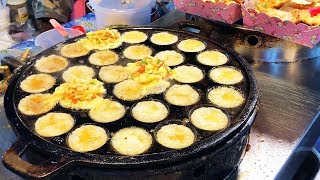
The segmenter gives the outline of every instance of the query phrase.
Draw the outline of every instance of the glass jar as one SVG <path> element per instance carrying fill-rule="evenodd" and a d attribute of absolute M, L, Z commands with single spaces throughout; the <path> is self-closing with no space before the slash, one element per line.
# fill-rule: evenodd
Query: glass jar
<path fill-rule="evenodd" d="M 28 20 L 29 16 L 27 10 L 27 0 L 7 0 L 7 5 L 9 6 L 10 10 L 11 21 L 13 22 L 17 22 L 22 24 L 23 23 Z"/>

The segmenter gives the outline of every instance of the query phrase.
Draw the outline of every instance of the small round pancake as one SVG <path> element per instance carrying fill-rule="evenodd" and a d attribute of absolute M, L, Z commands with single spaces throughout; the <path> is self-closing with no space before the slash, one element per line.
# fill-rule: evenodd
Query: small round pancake
<path fill-rule="evenodd" d="M 192 112 L 191 116 L 190 117 L 191 123 L 198 128 L 203 130 L 212 131 L 216 131 L 221 130 L 227 127 L 229 122 L 228 116 L 219 109 L 212 107 L 201 107 Z"/>
<path fill-rule="evenodd" d="M 86 55 L 91 51 L 89 50 L 83 46 L 79 43 L 75 42 L 77 43 L 73 43 L 65 45 L 61 48 L 61 52 L 60 50 L 62 56 L 69 58 L 74 58 L 81 57 Z"/>
<path fill-rule="evenodd" d="M 43 73 L 52 73 L 60 71 L 64 69 L 68 66 L 68 62 L 65 58 L 55 55 L 49 55 L 51 56 L 40 58 L 42 59 L 37 60 L 35 64 L 35 68 L 39 71 Z"/>
<path fill-rule="evenodd" d="M 190 146 L 195 142 L 196 138 L 195 134 L 194 133 L 191 129 L 185 126 L 176 124 L 171 124 L 161 127 L 156 133 L 156 138 L 157 142 L 164 146 L 168 148 L 175 149 L 182 149 Z"/>
<path fill-rule="evenodd" d="M 127 47 L 123 52 L 124 57 L 125 57 L 132 60 L 140 60 L 148 56 L 151 56 L 152 54 L 152 49 L 151 49 L 148 47 L 144 45 L 134 45 Z"/>
<path fill-rule="evenodd" d="M 136 81 L 132 80 L 125 80 L 115 85 L 114 88 L 113 92 L 116 97 L 122 100 L 128 101 L 132 101 L 141 99 L 145 96 L 142 85 Z"/>
<path fill-rule="evenodd" d="M 73 128 L 75 124 L 75 120 L 73 118 L 70 114 L 62 113 L 49 113 L 39 118 L 38 119 L 35 124 L 35 130 L 40 136 L 45 137 L 52 137 L 59 136 L 68 132 Z"/>
<path fill-rule="evenodd" d="M 49 112 L 51 110 L 54 108 L 57 102 L 53 100 L 53 95 L 51 94 L 33 94 L 28 96 L 27 96 L 20 100 L 19 105 L 18 103 L 18 108 L 23 114 L 32 116 L 33 115 L 38 115 Z"/>
<path fill-rule="evenodd" d="M 208 100 L 209 98 L 210 102 L 220 107 L 225 108 L 234 108 L 238 107 L 244 103 L 245 99 L 241 93 L 233 88 L 227 87 L 218 87 L 209 91 L 208 96 Z"/>
<path fill-rule="evenodd" d="M 105 51 L 100 51 L 96 52 L 91 55 L 90 55 L 89 59 L 89 63 L 94 64 L 92 65 L 103 66 L 110 65 L 115 63 L 119 60 L 119 56 L 113 51 L 107 50 L 103 50 Z"/>
<path fill-rule="evenodd" d="M 182 50 L 180 51 L 189 52 L 199 52 L 205 49 L 206 47 L 206 46 L 202 41 L 195 39 L 189 39 L 181 41 L 178 45 L 178 49 Z"/>
<path fill-rule="evenodd" d="M 53 76 L 46 74 L 35 74 L 30 76 L 29 76 L 21 82 L 20 86 L 23 91 L 31 93 L 40 93 L 48 90 L 53 87 L 56 81 L 56 80 Z"/>
<path fill-rule="evenodd" d="M 109 137 L 106 131 L 101 127 L 94 125 L 83 125 L 81 126 L 70 133 L 67 139 L 67 142 L 69 146 L 73 151 L 80 152 L 87 152 L 96 150 L 103 146 L 109 139 Z"/>
<path fill-rule="evenodd" d="M 167 51 L 162 51 L 156 54 L 155 57 L 163 61 L 164 61 L 164 63 L 168 66 L 176 66 L 184 62 L 184 56 L 181 54 L 173 50 L 165 50 Z"/>
<path fill-rule="evenodd" d="M 125 115 L 126 111 L 125 107 L 121 104 L 119 102 L 113 101 L 106 99 L 105 99 L 98 103 L 97 105 L 90 109 L 89 114 L 90 117 L 93 121 L 103 123 L 107 123 L 116 121 L 120 119 Z"/>
<path fill-rule="evenodd" d="M 148 123 L 153 123 L 158 122 L 163 120 L 169 115 L 169 111 L 168 110 L 164 104 L 158 101 L 154 101 L 150 100 L 152 101 L 143 101 L 138 103 L 133 107 L 131 112 L 133 117 L 137 120 L 141 122 Z"/>
<path fill-rule="evenodd" d="M 69 68 L 63 73 L 62 77 L 65 82 L 71 82 L 75 80 L 75 79 L 79 79 L 92 78 L 96 75 L 95 74 L 94 70 L 90 67 L 84 65 L 80 65 L 78 66 L 74 66 Z"/>
<path fill-rule="evenodd" d="M 183 83 L 195 83 L 200 81 L 204 78 L 204 74 L 202 70 L 195 66 L 189 65 L 182 65 L 184 66 L 179 66 L 174 69 L 173 78 L 177 81 Z"/>
<path fill-rule="evenodd" d="M 233 67 L 219 67 L 211 70 L 209 76 L 213 81 L 220 84 L 229 85 L 233 85 L 239 83 L 243 81 L 244 77 L 240 71 Z"/>
<path fill-rule="evenodd" d="M 150 39 L 151 42 L 157 45 L 170 45 L 176 43 L 178 40 L 178 36 L 175 35 L 168 32 L 158 32 L 160 33 L 153 34 Z"/>
<path fill-rule="evenodd" d="M 197 59 L 201 64 L 209 66 L 219 66 L 227 63 L 228 62 L 228 58 L 225 54 L 220 52 L 221 51 L 212 50 L 208 50 L 210 51 L 205 51 L 198 54 Z"/>
<path fill-rule="evenodd" d="M 119 154 L 131 156 L 138 155 L 143 153 L 147 151 L 151 146 L 153 142 L 152 136 L 145 130 L 141 128 L 135 127 L 128 127 L 130 128 L 125 128 L 120 130 L 114 134 L 111 140 L 111 144 L 115 151 L 119 153 Z"/>
<path fill-rule="evenodd" d="M 173 86 L 169 88 L 165 94 L 165 99 L 171 104 L 178 106 L 189 106 L 194 104 L 198 102 L 200 98 L 200 96 L 198 92 L 190 86 L 188 85 L 173 85 Z"/>
<path fill-rule="evenodd" d="M 130 32 L 125 32 L 122 36 L 124 42 L 131 44 L 141 43 L 147 40 L 148 38 L 148 36 L 144 33 L 140 31 L 128 31 Z"/>
<path fill-rule="evenodd" d="M 99 75 L 100 79 L 107 83 L 117 83 L 125 80 L 129 78 L 130 72 L 126 69 L 128 68 L 118 65 L 112 65 L 110 66 L 102 67 L 99 72 Z"/>

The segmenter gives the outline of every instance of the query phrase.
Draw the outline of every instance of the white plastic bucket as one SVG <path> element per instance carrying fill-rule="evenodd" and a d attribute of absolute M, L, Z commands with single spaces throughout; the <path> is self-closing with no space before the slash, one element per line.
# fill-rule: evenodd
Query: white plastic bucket
<path fill-rule="evenodd" d="M 89 0 L 89 4 L 94 10 L 96 18 L 96 25 L 97 29 L 103 29 L 111 25 L 145 25 L 151 23 L 151 15 L 152 7 L 156 0 L 99 0 Z"/>
<path fill-rule="evenodd" d="M 61 36 L 57 30 L 53 29 L 50 30 L 45 32 L 44 32 L 37 36 L 35 40 L 35 45 L 42 48 L 43 50 L 47 49 L 52 46 L 64 41 L 65 40 L 64 37 Z M 66 28 L 65 29 L 68 33 L 70 38 L 76 37 L 83 34 L 82 32 L 76 29 Z"/>

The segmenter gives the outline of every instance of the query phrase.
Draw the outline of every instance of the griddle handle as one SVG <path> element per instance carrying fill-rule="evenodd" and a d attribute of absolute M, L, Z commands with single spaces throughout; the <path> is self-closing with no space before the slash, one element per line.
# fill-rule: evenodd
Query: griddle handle
<path fill-rule="evenodd" d="M 180 30 L 184 28 L 194 28 L 200 30 L 200 32 L 196 34 L 198 34 L 205 37 L 209 38 L 214 28 L 210 25 L 198 22 L 189 20 L 181 20 L 183 21 L 178 21 L 173 24 L 174 25 L 168 26 L 173 29 L 178 29 Z"/>
<path fill-rule="evenodd" d="M 6 66 L 8 66 L 11 72 L 14 72 L 14 70 L 19 68 L 26 64 L 26 62 L 19 60 L 13 57 L 7 56 L 8 57 L 4 57 L 1 61 L 1 65 Z"/>
<path fill-rule="evenodd" d="M 2 161 L 5 167 L 23 176 L 25 176 L 29 178 L 43 178 L 58 172 L 58 171 L 63 169 L 64 167 L 70 163 L 68 160 L 62 157 L 54 162 L 52 161 L 39 165 L 35 165 L 28 162 L 22 159 L 21 156 L 32 142 L 26 140 L 20 139 L 18 139 L 5 153 L 2 158 Z"/>

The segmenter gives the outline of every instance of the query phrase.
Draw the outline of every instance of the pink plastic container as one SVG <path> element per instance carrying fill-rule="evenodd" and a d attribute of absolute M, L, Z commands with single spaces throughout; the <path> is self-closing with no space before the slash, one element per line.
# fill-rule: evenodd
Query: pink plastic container
<path fill-rule="evenodd" d="M 242 18 L 241 8 L 240 4 L 235 3 L 228 5 L 224 3 L 203 2 L 202 0 L 174 0 L 174 3 L 176 7 L 176 9 L 190 14 L 197 15 L 209 20 L 214 20 L 224 22 L 229 24 L 233 24 L 234 23 Z"/>
<path fill-rule="evenodd" d="M 312 48 L 317 45 L 320 41 L 320 27 L 312 27 L 302 23 L 296 24 L 292 22 L 288 21 L 283 21 L 276 17 L 271 17 L 263 13 L 259 13 L 253 9 L 251 4 L 247 1 L 243 6 L 242 4 L 243 23 L 244 27 L 258 31 L 269 35 L 287 40 L 305 46 Z"/>

